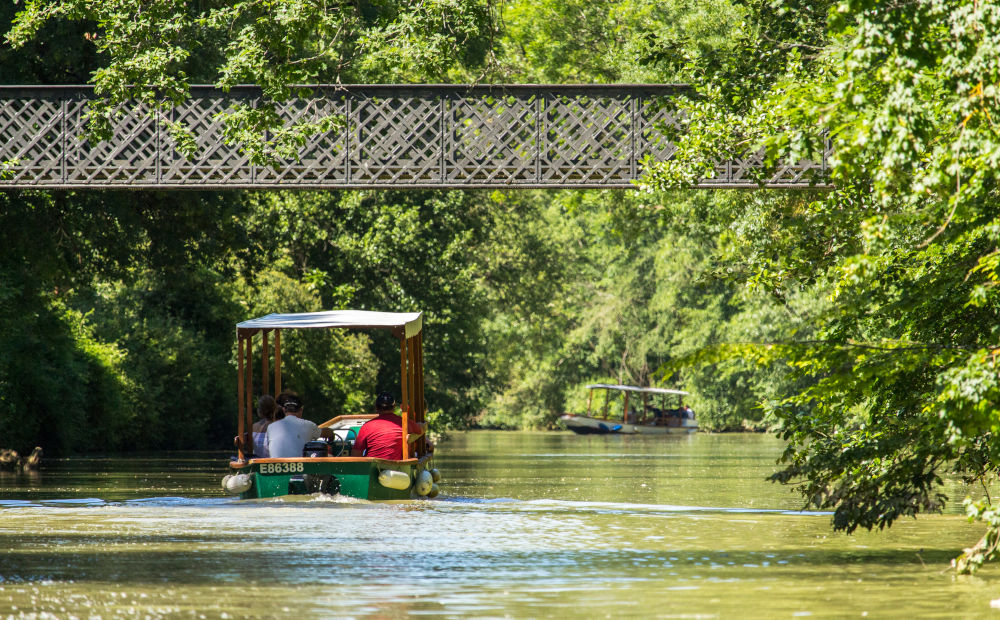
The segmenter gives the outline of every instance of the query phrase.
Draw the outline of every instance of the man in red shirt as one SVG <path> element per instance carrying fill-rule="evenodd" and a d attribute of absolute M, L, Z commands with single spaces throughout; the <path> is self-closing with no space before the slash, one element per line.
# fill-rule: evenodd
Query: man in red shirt
<path fill-rule="evenodd" d="M 364 456 L 389 460 L 402 460 L 402 421 L 400 416 L 394 413 L 395 407 L 394 397 L 390 393 L 384 392 L 377 396 L 375 403 L 375 408 L 378 415 L 364 424 L 359 431 L 351 452 L 351 456 Z"/>

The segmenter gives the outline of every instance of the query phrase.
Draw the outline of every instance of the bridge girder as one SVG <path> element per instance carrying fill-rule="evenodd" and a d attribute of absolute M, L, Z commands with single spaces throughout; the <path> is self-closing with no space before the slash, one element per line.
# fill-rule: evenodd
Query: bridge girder
<path fill-rule="evenodd" d="M 226 93 L 210 86 L 193 86 L 189 101 L 165 111 L 151 111 L 141 105 L 120 106 L 111 140 L 90 143 L 86 129 L 88 102 L 96 96 L 88 86 L 0 86 L 0 189 L 168 188 L 209 189 L 262 188 L 370 189 L 381 188 L 633 188 L 641 176 L 644 157 L 662 162 L 676 151 L 668 136 L 679 128 L 672 98 L 688 88 L 684 85 L 622 85 L 357 85 L 309 87 L 312 95 L 278 104 L 278 113 L 289 123 L 329 116 L 338 120 L 335 130 L 311 136 L 295 158 L 269 166 L 252 164 L 240 146 L 225 143 L 218 114 L 237 101 L 256 106 L 262 100 L 259 87 L 236 87 Z M 820 162 L 801 161 L 771 169 L 762 179 L 763 161 L 759 154 L 717 163 L 714 176 L 694 185 L 701 188 L 822 186 L 826 170 L 826 153 Z M 178 152 L 166 128 L 171 122 L 187 125 L 194 136 L 198 153 L 188 160 Z"/>

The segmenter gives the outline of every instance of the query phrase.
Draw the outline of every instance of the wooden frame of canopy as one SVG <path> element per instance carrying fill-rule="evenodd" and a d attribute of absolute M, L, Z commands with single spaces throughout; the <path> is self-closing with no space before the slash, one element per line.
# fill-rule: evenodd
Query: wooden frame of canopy
<path fill-rule="evenodd" d="M 390 313 L 359 311 L 331 311 L 326 312 L 295 314 L 274 314 L 237 324 L 237 364 L 238 458 L 241 462 L 246 460 L 245 446 L 253 445 L 246 438 L 251 436 L 255 409 L 254 405 L 253 360 L 255 336 L 259 333 L 261 364 L 261 394 L 270 394 L 271 360 L 273 352 L 274 395 L 282 391 L 281 354 L 281 332 L 286 329 L 330 328 L 353 329 L 389 329 L 400 342 L 400 377 L 403 460 L 411 459 L 413 454 L 426 454 L 426 438 L 424 434 L 426 415 L 426 406 L 424 398 L 422 337 L 422 313 Z M 417 430 L 418 437 L 411 445 L 410 436 Z M 269 337 L 273 333 L 273 349 Z"/>

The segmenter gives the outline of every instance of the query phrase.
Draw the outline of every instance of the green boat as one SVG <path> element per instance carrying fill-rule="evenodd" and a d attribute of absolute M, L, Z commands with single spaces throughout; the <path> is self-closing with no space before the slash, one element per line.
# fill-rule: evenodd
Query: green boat
<path fill-rule="evenodd" d="M 223 490 L 244 499 L 251 499 L 322 493 L 369 500 L 396 500 L 437 496 L 440 475 L 433 466 L 433 445 L 427 440 L 426 410 L 424 398 L 422 340 L 422 313 L 396 313 L 345 310 L 308 313 L 272 314 L 237 324 L 237 358 L 238 434 L 234 440 L 238 455 L 229 463 L 230 473 L 223 478 Z M 260 394 L 269 394 L 273 366 L 274 394 L 282 392 L 281 365 L 281 333 L 288 329 L 342 329 L 389 330 L 400 341 L 400 371 L 402 434 L 402 459 L 397 461 L 350 455 L 353 442 L 362 424 L 377 415 L 355 413 L 336 416 L 318 426 L 331 429 L 333 438 L 307 443 L 300 458 L 258 458 L 253 453 L 252 429 L 254 409 L 253 360 L 255 347 L 260 346 Z"/>

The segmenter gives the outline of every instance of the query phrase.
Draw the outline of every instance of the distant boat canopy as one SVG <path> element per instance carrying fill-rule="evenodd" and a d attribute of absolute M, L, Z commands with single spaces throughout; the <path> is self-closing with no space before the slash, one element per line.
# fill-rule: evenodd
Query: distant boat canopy
<path fill-rule="evenodd" d="M 690 394 L 685 391 L 653 387 L 641 387 L 625 385 L 611 384 L 591 384 L 584 386 L 588 389 L 601 389 L 616 390 L 643 393 L 674 395 L 685 396 Z"/>

